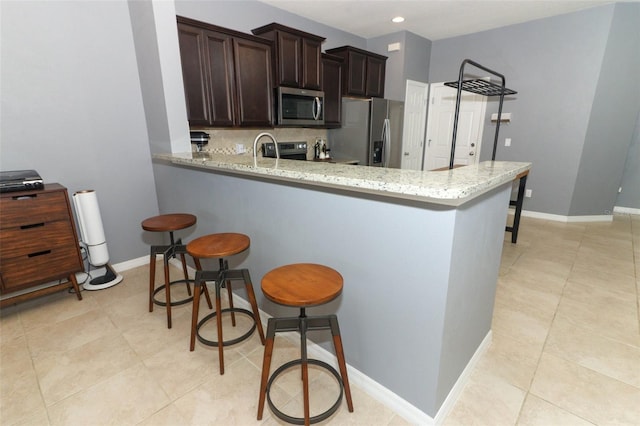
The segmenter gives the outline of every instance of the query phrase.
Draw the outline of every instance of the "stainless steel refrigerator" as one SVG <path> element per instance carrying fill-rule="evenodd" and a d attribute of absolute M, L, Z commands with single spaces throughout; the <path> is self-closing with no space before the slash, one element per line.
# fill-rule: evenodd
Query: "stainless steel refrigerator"
<path fill-rule="evenodd" d="M 338 160 L 349 159 L 358 160 L 360 165 L 400 168 L 401 162 L 402 134 L 404 107 L 403 102 L 377 98 L 364 99 L 342 98 L 342 127 L 338 129 L 332 129 L 328 131 L 328 145 L 331 150 L 331 156 Z"/>

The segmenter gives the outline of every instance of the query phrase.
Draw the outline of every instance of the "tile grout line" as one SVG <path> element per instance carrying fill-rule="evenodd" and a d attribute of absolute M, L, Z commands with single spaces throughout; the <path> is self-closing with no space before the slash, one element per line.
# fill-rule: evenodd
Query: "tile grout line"
<path fill-rule="evenodd" d="M 525 404 L 530 395 L 543 400 L 548 403 L 564 411 L 568 411 L 541 397 L 531 393 L 531 388 L 535 379 L 543 355 L 546 347 L 550 332 L 557 315 L 559 307 L 563 297 L 570 275 L 574 268 L 579 248 L 582 243 L 586 229 L 586 227 L 581 233 L 580 242 L 576 248 L 571 266 L 567 276 L 564 280 L 562 290 L 554 311 L 554 315 L 549 323 L 549 327 L 546 334 L 543 344 L 536 362 L 536 366 L 532 375 L 516 420 L 515 425 L 519 424 Z M 581 418 L 574 413 L 571 414 Z"/>

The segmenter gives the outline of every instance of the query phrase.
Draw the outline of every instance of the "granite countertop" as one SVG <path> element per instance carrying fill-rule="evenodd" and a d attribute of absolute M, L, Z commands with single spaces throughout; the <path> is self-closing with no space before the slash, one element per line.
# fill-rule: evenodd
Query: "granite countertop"
<path fill-rule="evenodd" d="M 290 181 L 311 186 L 337 188 L 350 191 L 370 193 L 390 197 L 408 199 L 452 206 L 459 206 L 470 200 L 503 184 L 514 180 L 517 176 L 531 168 L 531 163 L 521 162 L 487 161 L 475 165 L 440 171 L 418 171 L 360 166 L 322 162 L 288 160 L 258 157 L 254 159 L 250 154 L 233 155 L 232 154 L 190 153 L 154 154 L 155 159 L 168 161 L 174 164 L 189 166 L 206 170 L 253 176 L 267 180 Z"/>

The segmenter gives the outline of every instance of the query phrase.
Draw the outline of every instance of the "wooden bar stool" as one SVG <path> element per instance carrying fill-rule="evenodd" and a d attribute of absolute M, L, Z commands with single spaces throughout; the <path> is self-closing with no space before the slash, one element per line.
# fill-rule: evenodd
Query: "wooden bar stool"
<path fill-rule="evenodd" d="M 224 374 L 223 346 L 228 346 L 244 340 L 250 336 L 257 327 L 263 346 L 265 339 L 251 280 L 248 269 L 234 270 L 229 270 L 228 263 L 224 258 L 233 255 L 238 254 L 249 248 L 250 240 L 247 235 L 235 233 L 217 233 L 203 236 L 192 241 L 187 246 L 187 252 L 196 260 L 197 268 L 193 301 L 190 351 L 194 351 L 196 338 L 205 345 L 218 347 L 220 374 Z M 233 327 L 235 324 L 235 313 L 244 314 L 252 318 L 254 323 L 248 332 L 237 338 L 224 341 L 222 327 L 222 315 L 226 312 L 230 312 Z M 206 281 L 215 281 L 216 295 L 216 309 L 214 313 L 208 315 L 198 322 L 199 300 L 200 292 L 197 287 L 206 289 Z M 233 306 L 231 281 L 240 280 L 244 281 L 249 301 L 253 312 Z M 216 317 L 217 327 L 217 341 L 207 340 L 198 333 L 203 324 L 215 316 Z M 219 270 L 202 270 L 199 260 L 204 258 L 219 258 Z M 221 309 L 221 289 L 224 285 L 227 289 L 229 300 L 229 308 Z"/>
<path fill-rule="evenodd" d="M 195 224 L 197 220 L 196 216 L 191 214 L 177 213 L 175 214 L 167 214 L 151 217 L 142 221 L 141 225 L 144 230 L 152 232 L 169 232 L 170 240 L 170 245 L 161 245 L 151 246 L 150 255 L 149 305 L 149 312 L 153 312 L 153 305 L 166 306 L 168 328 L 172 328 L 171 311 L 171 307 L 187 303 L 192 300 L 185 257 L 186 247 L 182 243 L 181 239 L 175 240 L 174 236 L 174 232 L 180 230 L 185 229 Z M 169 260 L 176 257 L 176 255 L 180 255 L 184 275 L 184 279 L 172 281 L 170 279 Z M 171 286 L 180 283 L 186 283 L 187 289 L 188 297 L 184 299 L 172 302 L 170 290 Z M 163 255 L 164 265 L 164 284 L 156 288 L 155 286 L 156 258 L 158 254 Z M 165 291 L 165 301 L 159 300 L 154 296 L 164 289 Z"/>
<path fill-rule="evenodd" d="M 340 406 L 344 392 L 349 412 L 353 412 L 353 406 L 347 374 L 343 347 L 336 315 L 306 316 L 305 308 L 326 304 L 334 299 L 342 292 L 343 278 L 337 271 L 322 265 L 302 263 L 282 266 L 267 273 L 263 278 L 261 286 L 263 293 L 269 300 L 282 305 L 301 308 L 299 317 L 281 318 L 269 318 L 262 370 L 257 420 L 261 420 L 266 399 L 273 413 L 279 418 L 290 423 L 307 425 L 321 421 L 332 415 Z M 294 365 L 301 365 L 303 388 L 304 418 L 289 416 L 274 406 L 269 394 L 273 382 L 280 374 Z M 334 405 L 323 413 L 310 417 L 309 395 L 308 363 L 327 369 L 336 379 L 340 386 L 340 393 Z M 269 374 L 275 334 L 282 331 L 299 331 L 301 340 L 301 358 L 288 362 L 277 368 L 269 379 Z M 316 330 L 331 330 L 340 372 L 340 374 L 330 365 L 321 361 L 307 358 L 306 332 Z"/>

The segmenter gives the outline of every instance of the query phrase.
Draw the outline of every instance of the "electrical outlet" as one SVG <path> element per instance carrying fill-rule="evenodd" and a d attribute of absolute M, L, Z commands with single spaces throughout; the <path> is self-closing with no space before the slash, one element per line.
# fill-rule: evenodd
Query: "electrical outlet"
<path fill-rule="evenodd" d="M 505 138 L 505 146 L 507 147 L 511 146 L 511 138 Z"/>
<path fill-rule="evenodd" d="M 526 189 L 525 192 L 525 197 L 530 198 L 532 197 L 532 189 Z"/>

